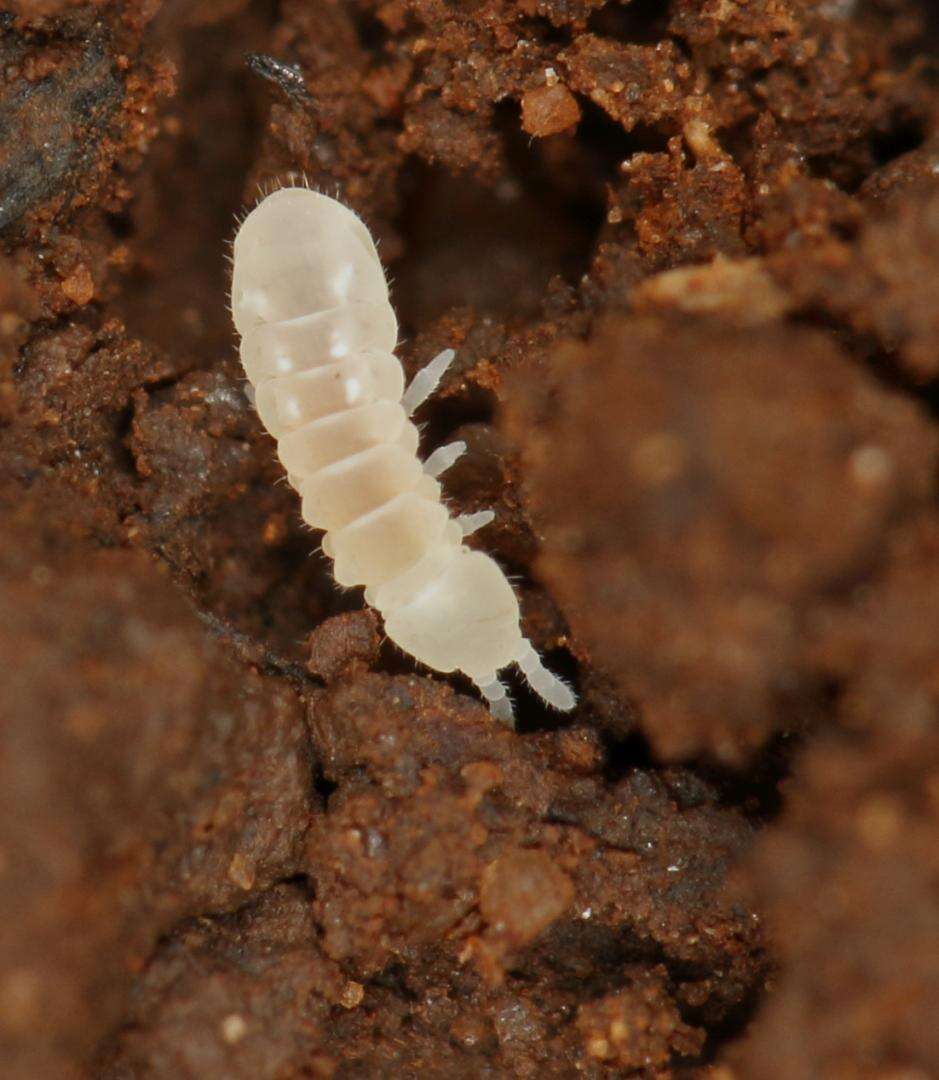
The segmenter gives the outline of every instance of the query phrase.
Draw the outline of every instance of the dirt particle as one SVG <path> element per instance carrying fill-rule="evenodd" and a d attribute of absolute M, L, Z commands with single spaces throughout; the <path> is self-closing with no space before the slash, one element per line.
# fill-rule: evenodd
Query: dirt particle
<path fill-rule="evenodd" d="M 673 309 L 692 314 L 720 314 L 734 321 L 754 325 L 774 321 L 786 313 L 792 305 L 791 299 L 775 281 L 761 259 L 733 259 L 718 256 L 713 262 L 700 266 L 681 267 L 649 277 L 638 286 L 634 295 L 634 306 L 638 311 Z"/>
<path fill-rule="evenodd" d="M 344 673 L 369 666 L 377 660 L 381 640 L 377 616 L 370 608 L 338 615 L 326 620 L 312 632 L 308 640 L 309 657 L 306 670 L 329 684 Z"/>
<path fill-rule="evenodd" d="M 578 1010 L 577 1025 L 584 1039 L 585 1050 L 588 1057 L 624 1070 L 636 1070 L 664 1068 L 674 1056 L 692 1056 L 698 1054 L 703 1042 L 703 1033 L 683 1022 L 676 1008 L 669 1003 L 664 988 L 664 970 L 659 968 L 650 973 L 639 975 L 629 987 L 583 1006 Z"/>
<path fill-rule="evenodd" d="M 235 1045 L 243 1039 L 248 1031 L 248 1026 L 244 1018 L 240 1014 L 234 1013 L 225 1017 L 220 1024 L 222 1039 L 229 1045 Z"/>
<path fill-rule="evenodd" d="M 517 850 L 505 853 L 484 869 L 480 895 L 480 910 L 493 932 L 514 946 L 524 945 L 533 940 L 565 912 L 573 899 L 574 891 L 570 879 L 547 855 L 538 851 Z"/>
<path fill-rule="evenodd" d="M 229 864 L 228 873 L 228 878 L 241 889 L 249 892 L 255 883 L 255 870 L 248 860 L 240 853 L 236 853 Z"/>
<path fill-rule="evenodd" d="M 527 91 L 521 100 L 522 116 L 522 127 L 530 135 L 536 137 L 545 137 L 571 129 L 579 123 L 581 116 L 581 110 L 574 96 L 563 83 L 556 82 Z"/>
<path fill-rule="evenodd" d="M 343 1008 L 348 1009 L 355 1009 L 360 1005 L 364 997 L 364 987 L 360 983 L 350 980 L 343 989 L 339 1001 Z"/>
<path fill-rule="evenodd" d="M 62 291 L 70 301 L 80 306 L 86 305 L 93 299 L 95 291 L 94 281 L 89 270 L 85 265 L 81 264 L 62 282 Z"/>

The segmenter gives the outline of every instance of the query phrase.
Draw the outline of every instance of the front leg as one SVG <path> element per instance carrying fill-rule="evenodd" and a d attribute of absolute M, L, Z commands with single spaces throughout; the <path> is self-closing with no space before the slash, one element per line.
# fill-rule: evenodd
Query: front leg
<path fill-rule="evenodd" d="M 416 410 L 437 388 L 443 376 L 457 355 L 453 349 L 445 349 L 420 370 L 416 374 L 402 396 L 402 405 L 410 417 Z"/>

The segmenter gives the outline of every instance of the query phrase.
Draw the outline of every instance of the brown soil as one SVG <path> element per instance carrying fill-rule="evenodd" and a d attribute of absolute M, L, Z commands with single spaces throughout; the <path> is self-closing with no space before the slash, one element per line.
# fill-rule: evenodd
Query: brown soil
<path fill-rule="evenodd" d="M 289 1078 L 668 1077 L 925 1080 L 938 1075 L 939 925 L 939 519 L 936 508 L 939 388 L 939 25 L 928 0 L 344 0 L 8 0 L 0 14 L 0 922 L 0 1076 L 14 1080 L 285 1080 Z M 390 648 L 358 593 L 336 590 L 243 390 L 227 311 L 225 254 L 235 215 L 265 186 L 301 177 L 354 206 L 380 239 L 403 324 L 408 371 L 449 345 L 459 360 L 423 416 L 425 444 L 465 437 L 471 450 L 446 479 L 454 507 L 499 513 L 478 539 L 517 579 L 528 634 L 577 685 L 583 702 L 572 719 L 549 715 L 518 685 L 518 732 L 495 725 L 464 682 L 430 675 Z"/>

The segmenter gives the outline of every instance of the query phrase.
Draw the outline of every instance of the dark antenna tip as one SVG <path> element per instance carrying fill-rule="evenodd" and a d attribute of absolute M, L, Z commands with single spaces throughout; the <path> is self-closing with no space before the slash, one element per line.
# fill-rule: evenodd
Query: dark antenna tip
<path fill-rule="evenodd" d="M 289 64 L 264 53 L 248 53 L 245 57 L 246 66 L 255 74 L 276 86 L 295 104 L 308 107 L 313 104 L 313 99 L 306 87 L 305 80 L 299 65 Z"/>

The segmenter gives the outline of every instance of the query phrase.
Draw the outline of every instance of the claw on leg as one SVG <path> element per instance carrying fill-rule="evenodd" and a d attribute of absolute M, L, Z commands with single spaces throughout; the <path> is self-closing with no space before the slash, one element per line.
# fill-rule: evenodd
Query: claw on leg
<path fill-rule="evenodd" d="M 495 514 L 491 509 L 479 512 L 459 515 L 456 520 L 462 530 L 464 537 L 469 536 L 492 522 L 495 518 Z"/>
<path fill-rule="evenodd" d="M 527 639 L 521 654 L 517 660 L 518 665 L 532 690 L 548 705 L 563 712 L 569 712 L 577 705 L 577 699 L 572 689 L 558 676 L 545 667 L 541 658 Z"/>
<path fill-rule="evenodd" d="M 424 472 L 433 478 L 437 478 L 454 464 L 466 451 L 467 445 L 464 441 L 460 440 L 439 447 L 430 454 L 424 463 Z"/>
<path fill-rule="evenodd" d="M 409 417 L 432 394 L 439 384 L 444 374 L 454 359 L 456 354 L 453 349 L 445 349 L 416 374 L 402 396 L 402 404 Z"/>
<path fill-rule="evenodd" d="M 505 687 L 498 679 L 494 673 L 491 678 L 484 681 L 476 682 L 477 688 L 489 705 L 490 711 L 493 717 L 509 726 L 514 728 L 514 711 L 511 700 L 508 695 Z"/>

